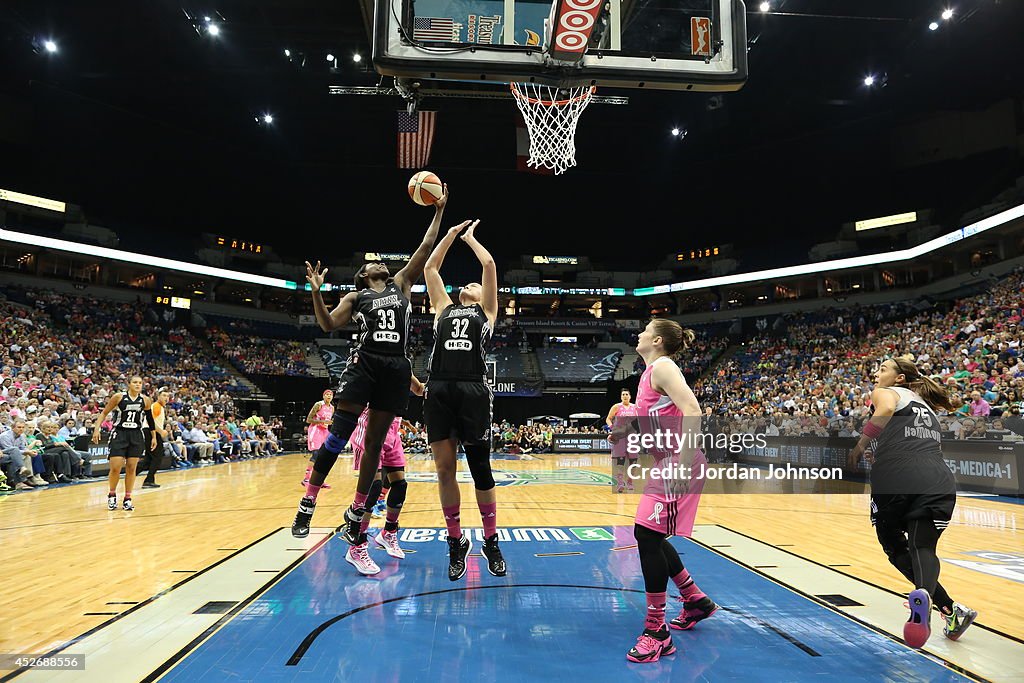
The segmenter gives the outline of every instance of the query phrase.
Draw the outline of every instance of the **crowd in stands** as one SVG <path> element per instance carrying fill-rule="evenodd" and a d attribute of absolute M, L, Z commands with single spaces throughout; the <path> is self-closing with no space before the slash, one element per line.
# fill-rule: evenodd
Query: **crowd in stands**
<path fill-rule="evenodd" d="M 88 455 L 79 437 L 90 434 L 110 395 L 123 390 L 132 374 L 140 374 L 147 380 L 147 393 L 166 387 L 173 397 L 167 407 L 170 436 L 166 447 L 174 462 L 184 465 L 202 461 L 278 452 L 280 425 L 234 423 L 234 396 L 245 391 L 186 328 L 177 325 L 142 303 L 118 303 L 56 293 L 10 287 L 0 293 L 0 440 L 2 444 L 3 486 L 24 489 L 56 483 L 64 483 L 89 476 Z"/>
<path fill-rule="evenodd" d="M 868 416 L 874 371 L 885 358 L 904 356 L 914 361 L 921 372 L 946 386 L 956 406 L 957 417 L 1019 417 L 1024 397 L 1024 359 L 1021 355 L 1024 273 L 1018 271 L 981 293 L 935 307 L 924 302 L 904 303 L 851 310 L 832 310 L 791 320 L 784 337 L 761 335 L 748 341 L 740 352 L 714 369 L 713 375 L 696 384 L 697 397 L 719 415 L 735 418 L 742 416 L 775 417 L 774 428 L 815 433 L 856 430 L 856 424 Z M 967 438 L 968 434 L 995 426 L 978 427 L 976 419 L 948 428 L 958 438 Z"/>
<path fill-rule="evenodd" d="M 255 374 L 301 376 L 312 376 L 307 361 L 308 354 L 316 352 L 311 344 L 292 340 L 270 339 L 250 333 L 245 335 L 242 331 L 233 330 L 230 334 L 221 327 L 211 326 L 206 331 L 208 339 L 213 347 L 223 355 L 232 365 L 245 374 Z"/>

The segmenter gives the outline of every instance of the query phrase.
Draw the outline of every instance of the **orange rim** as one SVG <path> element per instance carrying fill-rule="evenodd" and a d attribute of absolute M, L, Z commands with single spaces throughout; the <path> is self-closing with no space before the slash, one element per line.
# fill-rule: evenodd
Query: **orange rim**
<path fill-rule="evenodd" d="M 596 90 L 596 86 L 591 86 L 581 94 L 575 97 L 561 100 L 547 101 L 530 97 L 522 93 L 518 88 L 516 83 L 510 83 L 510 88 L 514 95 L 516 97 L 532 104 L 546 106 L 564 106 L 574 102 L 589 98 Z"/>

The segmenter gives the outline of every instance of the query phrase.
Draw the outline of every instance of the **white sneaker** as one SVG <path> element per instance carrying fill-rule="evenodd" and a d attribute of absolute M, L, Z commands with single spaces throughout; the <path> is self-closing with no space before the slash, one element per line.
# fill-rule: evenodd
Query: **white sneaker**
<path fill-rule="evenodd" d="M 382 529 L 374 538 L 376 544 L 383 549 L 392 557 L 399 559 L 405 559 L 406 556 L 404 552 L 399 546 L 397 536 L 397 532 L 388 532 Z"/>
<path fill-rule="evenodd" d="M 28 481 L 32 484 L 36 486 L 48 486 L 50 482 L 48 482 L 43 479 L 37 474 L 31 477 Z"/>
<path fill-rule="evenodd" d="M 375 564 L 368 554 L 367 543 L 350 546 L 346 553 L 345 560 L 351 564 L 362 574 L 367 576 L 374 575 L 380 572 L 379 566 Z"/>

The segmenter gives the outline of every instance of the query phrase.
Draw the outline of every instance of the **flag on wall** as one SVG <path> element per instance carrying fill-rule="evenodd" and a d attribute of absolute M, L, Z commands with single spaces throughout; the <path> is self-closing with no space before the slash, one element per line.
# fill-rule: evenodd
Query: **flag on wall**
<path fill-rule="evenodd" d="M 423 168 L 429 164 L 430 155 L 434 134 L 436 111 L 421 111 L 411 115 L 401 110 L 398 114 L 398 167 L 414 169 Z"/>

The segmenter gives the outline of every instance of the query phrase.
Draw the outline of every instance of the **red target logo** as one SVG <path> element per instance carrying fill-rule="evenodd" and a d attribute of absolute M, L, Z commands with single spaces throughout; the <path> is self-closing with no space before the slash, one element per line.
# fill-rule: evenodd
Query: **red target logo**
<path fill-rule="evenodd" d="M 548 50 L 553 58 L 565 61 L 578 61 L 585 53 L 592 31 L 603 8 L 604 0 L 558 0 L 551 17 L 553 27 L 552 42 Z"/>

